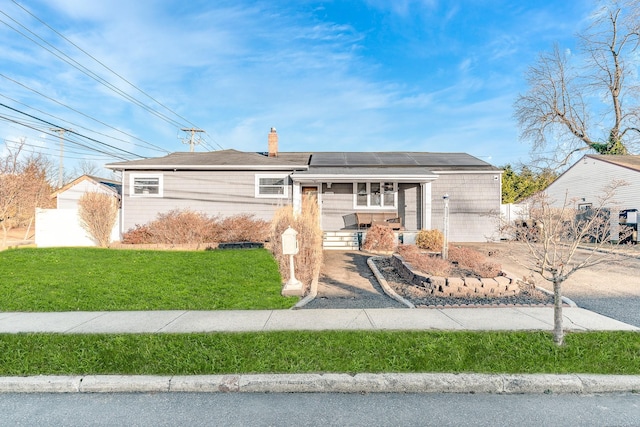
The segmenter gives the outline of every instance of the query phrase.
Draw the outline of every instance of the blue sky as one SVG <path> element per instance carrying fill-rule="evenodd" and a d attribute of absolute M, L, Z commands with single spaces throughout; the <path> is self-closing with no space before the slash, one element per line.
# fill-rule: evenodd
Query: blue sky
<path fill-rule="evenodd" d="M 526 90 L 524 73 L 541 51 L 550 50 L 556 41 L 562 49 L 575 49 L 575 33 L 583 29 L 596 3 L 582 0 L 534 2 L 492 0 L 460 1 L 418 0 L 291 1 L 75 0 L 17 1 L 28 13 L 11 0 L 0 0 L 0 103 L 16 110 L 0 107 L 0 136 L 10 143 L 26 136 L 28 147 L 58 160 L 58 140 L 41 119 L 93 139 L 70 135 L 65 147 L 65 168 L 84 158 L 101 165 L 121 158 L 154 157 L 189 149 L 178 138 L 182 127 L 197 127 L 207 131 L 205 142 L 195 150 L 230 148 L 249 151 L 266 151 L 269 128 L 278 128 L 280 151 L 404 151 L 467 152 L 498 166 L 528 161 L 529 147 L 518 140 L 518 130 L 513 117 L 513 101 Z M 148 107 L 142 108 L 114 91 L 114 87 Z M 84 67 L 98 79 L 113 86 L 107 87 L 79 70 Z M 55 34 L 45 23 L 68 39 Z"/>

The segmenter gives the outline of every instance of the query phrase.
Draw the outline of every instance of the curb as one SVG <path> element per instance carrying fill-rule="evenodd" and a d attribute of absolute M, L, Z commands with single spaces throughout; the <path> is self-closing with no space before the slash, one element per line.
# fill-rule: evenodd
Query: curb
<path fill-rule="evenodd" d="M 108 393 L 163 392 L 234 393 L 473 393 L 496 394 L 549 394 L 640 393 L 640 376 L 576 374 L 555 375 L 547 374 L 443 374 L 429 373 L 407 374 L 377 374 L 363 373 L 354 375 L 346 374 L 294 374 L 171 376 L 131 376 L 111 375 L 0 377 L 0 393 Z"/>

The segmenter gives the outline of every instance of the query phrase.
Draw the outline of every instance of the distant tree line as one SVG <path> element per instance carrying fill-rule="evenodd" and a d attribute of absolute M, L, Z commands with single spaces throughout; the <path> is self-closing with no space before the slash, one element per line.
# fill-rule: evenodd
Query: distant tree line
<path fill-rule="evenodd" d="M 523 166 L 517 170 L 508 164 L 502 168 L 504 172 L 502 176 L 502 203 L 507 204 L 520 202 L 543 190 L 557 178 L 558 174 L 554 171 L 550 169 L 543 169 L 539 172 L 535 172 L 527 166 Z"/>

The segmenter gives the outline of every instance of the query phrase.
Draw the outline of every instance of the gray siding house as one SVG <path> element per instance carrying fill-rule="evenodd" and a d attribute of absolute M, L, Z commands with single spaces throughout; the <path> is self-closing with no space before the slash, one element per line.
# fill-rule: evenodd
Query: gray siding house
<path fill-rule="evenodd" d="M 566 204 L 573 205 L 580 210 L 587 210 L 591 208 L 606 207 L 610 213 L 610 229 L 612 241 L 638 242 L 638 228 L 640 205 L 640 155 L 586 155 L 568 169 L 544 190 L 549 199 L 550 204 L 557 207 L 561 207 Z M 615 186 L 613 197 L 603 206 L 601 200 L 610 186 Z M 621 224 L 629 225 L 622 228 Z"/>
<path fill-rule="evenodd" d="M 611 206 L 620 209 L 640 209 L 640 155 L 585 155 L 545 189 L 545 193 L 549 196 L 551 203 L 557 206 L 562 206 L 565 200 L 576 202 L 578 208 L 586 209 L 591 206 L 597 206 L 599 198 L 603 196 L 606 187 L 616 182 L 624 182 L 624 184 L 617 187 Z"/>
<path fill-rule="evenodd" d="M 420 229 L 442 229 L 444 209 L 443 196 L 449 194 L 450 241 L 484 241 L 496 231 L 496 213 L 500 212 L 501 192 L 501 170 L 466 153 L 389 152 L 278 152 L 277 132 L 273 128 L 269 136 L 269 152 L 254 153 L 232 150 L 198 153 L 174 153 L 163 157 L 107 164 L 108 168 L 122 172 L 122 206 L 121 231 L 125 232 L 136 225 L 151 222 L 158 214 L 175 209 L 190 209 L 212 215 L 229 216 L 242 213 L 249 213 L 269 221 L 280 206 L 291 205 L 297 210 L 301 209 L 302 195 L 308 193 L 316 195 L 320 210 L 322 227 L 325 232 L 357 233 L 356 213 L 388 213 L 401 219 L 404 233 L 409 239 Z"/>

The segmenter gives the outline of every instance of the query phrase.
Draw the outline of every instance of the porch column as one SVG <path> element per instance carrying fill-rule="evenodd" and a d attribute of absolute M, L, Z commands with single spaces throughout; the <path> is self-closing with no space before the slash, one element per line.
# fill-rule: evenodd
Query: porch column
<path fill-rule="evenodd" d="M 302 203 L 301 186 L 300 182 L 293 182 L 292 191 L 292 201 L 293 211 L 294 215 L 299 215 L 302 211 Z"/>
<path fill-rule="evenodd" d="M 431 208 L 432 210 L 431 201 L 431 182 L 424 182 L 420 183 L 421 189 L 421 197 L 422 201 L 421 206 L 421 229 L 426 230 L 431 229 Z"/>

